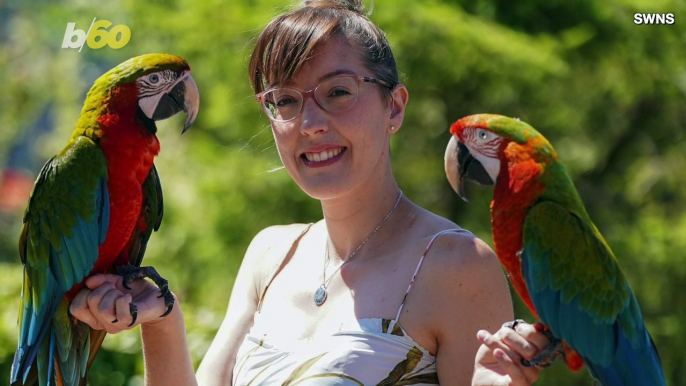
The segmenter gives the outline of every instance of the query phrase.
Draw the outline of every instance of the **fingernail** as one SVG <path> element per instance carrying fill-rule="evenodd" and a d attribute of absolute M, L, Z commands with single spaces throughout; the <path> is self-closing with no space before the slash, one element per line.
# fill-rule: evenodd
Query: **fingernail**
<path fill-rule="evenodd" d="M 494 356 L 499 360 L 503 360 L 505 356 L 505 353 L 503 351 L 499 350 L 495 350 L 494 352 Z"/>
<path fill-rule="evenodd" d="M 477 339 L 483 343 L 489 336 L 490 335 L 487 331 L 483 330 L 479 330 L 477 334 Z"/>

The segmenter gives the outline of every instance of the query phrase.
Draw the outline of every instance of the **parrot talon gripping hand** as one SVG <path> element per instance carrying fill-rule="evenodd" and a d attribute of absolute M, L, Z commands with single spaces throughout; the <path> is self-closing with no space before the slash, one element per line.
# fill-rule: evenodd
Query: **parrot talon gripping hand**
<path fill-rule="evenodd" d="M 483 185 L 494 185 L 491 218 L 495 251 L 514 288 L 527 306 L 543 323 L 537 330 L 547 334 L 552 342 L 537 357 L 528 362 L 531 366 L 548 366 L 560 355 L 574 372 L 586 363 L 591 375 L 604 386 L 665 386 L 665 378 L 656 348 L 644 324 L 638 303 L 609 246 L 590 219 L 578 194 L 551 144 L 531 126 L 519 120 L 493 114 L 478 114 L 459 119 L 449 128 L 452 135 L 445 154 L 445 169 L 450 185 L 465 202 L 464 179 Z"/>
<path fill-rule="evenodd" d="M 117 267 L 117 274 L 123 277 L 123 286 L 128 289 L 132 289 L 127 285 L 135 280 L 145 278 L 150 278 L 158 287 L 162 291 L 158 298 L 164 298 L 165 306 L 167 307 L 167 311 L 160 316 L 162 317 L 166 316 L 172 311 L 175 301 L 173 296 L 168 287 L 168 281 L 159 275 L 154 267 L 141 267 L 130 265 L 119 267 Z M 134 323 L 135 321 L 135 315 L 134 317 Z"/>
<path fill-rule="evenodd" d="M 553 364 L 558 357 L 564 357 L 565 355 L 564 349 L 562 344 L 562 340 L 555 338 L 549 330 L 545 330 L 541 332 L 549 339 L 550 343 L 542 349 L 540 353 L 530 360 L 521 359 L 522 366 L 529 367 L 538 366 L 543 368 L 548 367 Z"/>
<path fill-rule="evenodd" d="M 556 358 L 560 356 L 564 356 L 564 351 L 562 345 L 562 341 L 554 337 L 549 329 L 541 329 L 540 332 L 544 334 L 548 339 L 550 343 L 535 357 L 528 361 L 522 358 L 521 362 L 523 366 L 528 367 L 538 366 L 541 367 L 548 367 L 553 364 Z M 516 320 L 503 323 L 502 327 L 506 327 L 515 330 L 518 324 L 526 322 L 521 319 L 516 319 Z"/>
<path fill-rule="evenodd" d="M 10 374 L 10 385 L 81 386 L 87 384 L 87 372 L 106 334 L 104 330 L 93 330 L 86 324 L 73 318 L 69 311 L 69 304 L 83 287 L 85 279 L 94 274 L 115 273 L 120 266 L 140 266 L 151 234 L 159 229 L 163 213 L 163 196 L 158 174 L 153 162 L 160 149 L 155 122 L 172 116 L 182 111 L 187 114 L 182 133 L 193 124 L 199 110 L 199 91 L 185 59 L 167 54 L 150 54 L 132 58 L 110 70 L 95 81 L 88 94 L 75 129 L 66 147 L 46 163 L 38 176 L 25 213 L 19 245 L 19 251 L 24 270 L 21 304 L 18 320 L 19 330 L 18 344 Z M 169 313 L 175 301 L 164 280 L 150 269 L 141 269 L 160 286 Z M 129 307 L 134 323 L 138 312 L 135 304 L 130 302 Z"/>
<path fill-rule="evenodd" d="M 132 322 L 127 326 L 129 327 L 133 326 L 135 323 L 137 319 L 137 315 L 138 309 L 134 302 L 130 303 L 129 304 L 129 311 L 132 316 Z M 111 323 L 115 324 L 118 323 L 118 319 L 114 319 Z"/>

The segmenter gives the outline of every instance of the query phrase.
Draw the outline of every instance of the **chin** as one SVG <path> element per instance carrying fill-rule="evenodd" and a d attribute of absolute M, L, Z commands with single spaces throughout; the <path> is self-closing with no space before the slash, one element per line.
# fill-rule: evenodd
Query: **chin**
<path fill-rule="evenodd" d="M 320 200 L 325 200 L 335 198 L 339 196 L 344 192 L 350 189 L 350 184 L 348 184 L 337 176 L 326 177 L 322 176 L 318 178 L 310 178 L 305 181 L 295 181 L 302 191 L 313 199 Z"/>

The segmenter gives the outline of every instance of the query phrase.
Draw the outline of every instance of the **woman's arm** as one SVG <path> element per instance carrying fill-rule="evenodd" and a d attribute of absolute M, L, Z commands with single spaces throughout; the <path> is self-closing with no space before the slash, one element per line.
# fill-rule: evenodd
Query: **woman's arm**
<path fill-rule="evenodd" d="M 141 325 L 146 376 L 146 385 L 227 385 L 231 383 L 232 371 L 236 353 L 253 320 L 253 316 L 257 306 L 258 296 L 266 277 L 279 263 L 288 249 L 281 250 L 276 244 L 292 244 L 305 225 L 296 224 L 288 226 L 270 227 L 259 233 L 252 241 L 247 251 L 236 279 L 225 319 L 198 371 L 197 383 L 187 345 L 184 318 L 178 299 L 171 313 L 165 317 L 160 317 L 166 310 L 158 287 L 145 280 L 136 280 L 130 284 L 131 290 L 123 288 L 121 275 L 95 275 L 86 280 L 86 287 L 78 293 L 70 307 L 72 315 L 95 329 L 103 329 L 113 334 Z M 129 305 L 132 301 L 138 308 L 138 317 L 135 324 L 130 327 L 131 319 Z"/>
<path fill-rule="evenodd" d="M 146 280 L 136 280 L 130 284 L 131 290 L 124 288 L 121 275 L 94 275 L 86 280 L 86 287 L 78 293 L 70 306 L 70 311 L 72 315 L 95 329 L 103 329 L 112 334 L 131 329 L 141 324 L 147 385 L 195 385 L 194 371 L 186 343 L 185 329 L 182 311 L 177 299 L 171 313 L 165 317 L 160 317 L 166 310 L 163 299 L 159 298 L 160 292 L 159 288 Z M 136 323 L 130 326 L 132 319 L 129 306 L 132 302 L 138 307 L 138 313 Z"/>
<path fill-rule="evenodd" d="M 513 320 L 513 307 L 508 285 L 496 256 L 484 242 L 471 236 L 462 234 L 448 234 L 439 238 L 429 254 L 434 253 L 435 264 L 430 275 L 435 279 L 437 293 L 443 294 L 439 311 L 430 318 L 435 327 L 438 344 L 437 369 L 441 385 L 464 385 L 470 383 L 475 386 L 498 385 L 527 386 L 538 380 L 539 367 L 526 367 L 521 364 L 521 358 L 530 359 L 547 344 L 547 338 L 527 323 L 518 323 L 515 329 L 502 327 L 503 323 Z M 486 331 L 499 331 L 492 335 Z"/>
<path fill-rule="evenodd" d="M 494 334 L 490 334 L 488 331 L 482 330 L 477 333 L 477 337 L 482 344 L 477 353 L 475 361 L 475 372 L 472 382 L 472 386 L 502 385 L 519 386 L 525 386 L 533 384 L 538 378 L 541 367 L 526 367 L 521 364 L 522 358 L 530 360 L 550 343 L 546 336 L 542 334 L 537 326 L 520 322 L 513 328 L 504 326 Z"/>
<path fill-rule="evenodd" d="M 465 233 L 452 233 L 438 237 L 427 256 L 427 261 L 435 262 L 427 267 L 433 280 L 436 295 L 431 298 L 440 298 L 440 306 L 434 307 L 437 311 L 431 315 L 430 322 L 433 326 L 438 345 L 437 358 L 437 369 L 441 385 L 466 385 L 470 383 L 474 370 L 474 359 L 481 344 L 476 336 L 477 331 L 484 329 L 491 331 L 497 330 L 504 322 L 512 320 L 514 313 L 509 289 L 498 260 L 490 248 L 481 240 Z"/>
<path fill-rule="evenodd" d="M 233 369 L 236 359 L 236 354 L 245 336 L 253 324 L 253 318 L 259 301 L 259 297 L 273 274 L 280 265 L 292 245 L 305 228 L 305 224 L 294 224 L 285 226 L 275 226 L 264 229 L 253 239 L 247 251 L 236 279 L 225 318 L 213 342 L 205 356 L 197 372 L 197 378 L 200 385 L 207 386 L 231 385 Z"/>

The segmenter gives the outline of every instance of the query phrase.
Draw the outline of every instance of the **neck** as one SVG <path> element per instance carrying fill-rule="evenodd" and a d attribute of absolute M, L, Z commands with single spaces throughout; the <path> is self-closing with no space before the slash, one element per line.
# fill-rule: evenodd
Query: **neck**
<path fill-rule="evenodd" d="M 137 86 L 133 83 L 119 85 L 113 89 L 93 87 L 87 97 L 82 111 L 72 136 L 72 141 L 80 136 L 86 136 L 97 142 L 109 134 L 122 135 L 122 131 L 129 131 L 137 136 L 141 128 L 153 136 L 156 132 L 155 123 L 139 112 L 138 103 L 138 93 Z"/>
<path fill-rule="evenodd" d="M 337 257 L 344 260 L 365 240 L 384 219 L 393 208 L 400 193 L 399 187 L 390 173 L 379 183 L 362 184 L 352 191 L 341 196 L 322 201 L 322 206 L 326 228 L 332 245 L 331 258 Z M 358 252 L 360 254 L 370 250 L 372 246 L 387 238 L 399 224 L 398 219 L 403 217 L 403 197 L 389 218 Z"/>

